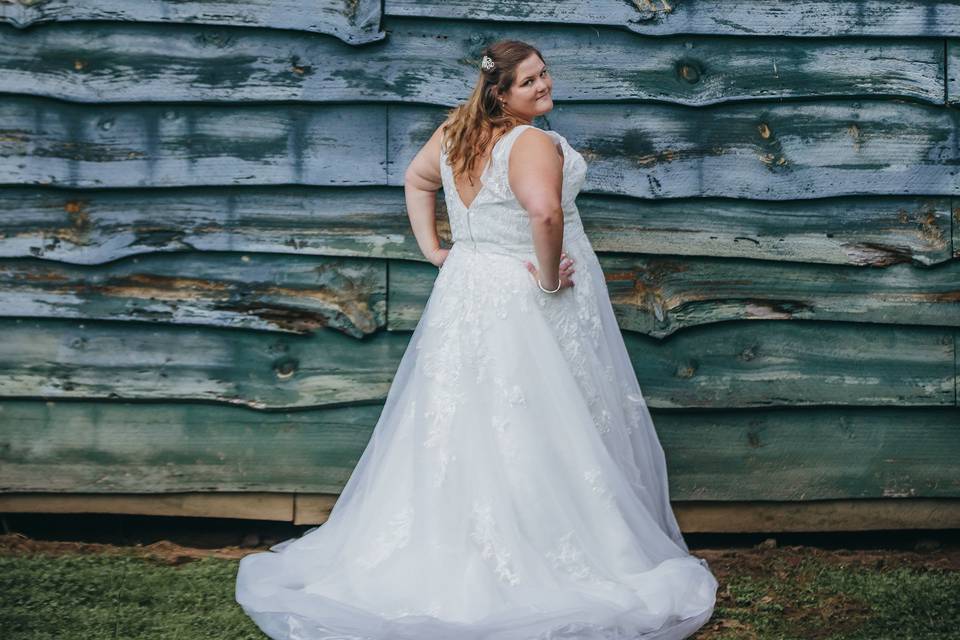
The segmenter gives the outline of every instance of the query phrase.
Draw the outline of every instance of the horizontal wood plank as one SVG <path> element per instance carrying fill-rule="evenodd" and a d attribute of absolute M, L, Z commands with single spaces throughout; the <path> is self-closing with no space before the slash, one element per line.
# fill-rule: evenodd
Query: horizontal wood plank
<path fill-rule="evenodd" d="M 918 268 L 901 263 L 884 269 L 718 258 L 654 256 L 599 255 L 612 304 L 622 329 L 661 338 L 687 327 L 734 320 L 824 320 L 894 324 L 917 324 L 960 327 L 960 261 L 952 261 L 934 268 Z M 388 324 L 390 330 L 412 330 L 421 316 L 437 274 L 436 268 L 427 263 L 392 261 L 388 302 L 390 313 Z"/>
<path fill-rule="evenodd" d="M 69 266 L 36 259 L 0 260 L 0 316 L 95 319 L 256 329 L 304 334 L 328 326 L 358 339 L 386 325 L 386 262 L 374 259 L 278 255 L 262 253 L 190 253 L 182 254 L 162 253 L 136 257 L 98 267 Z"/>
<path fill-rule="evenodd" d="M 94 3 L 78 3 L 61 0 L 46 0 L 39 2 L 6 0 L 0 3 L 0 20 L 21 28 L 39 23 L 85 21 L 161 23 L 166 26 L 185 23 L 293 30 L 330 34 L 352 44 L 360 44 L 383 39 L 386 33 L 380 30 L 381 4 L 380 0 L 315 0 L 306 3 L 293 0 L 180 0 L 173 2 L 162 0 L 141 0 L 137 2 L 118 0 Z M 101 28 L 101 34 L 109 28 L 105 24 Z"/>
<path fill-rule="evenodd" d="M 671 494 L 691 500 L 725 500 L 751 497 L 795 501 L 846 498 L 960 497 L 960 481 L 956 461 L 960 453 L 960 408 L 922 409 L 891 407 L 884 409 L 812 408 L 713 412 L 664 411 L 654 414 L 658 434 L 672 468 Z"/>
<path fill-rule="evenodd" d="M 901 263 L 935 265 L 960 255 L 960 224 L 950 224 L 951 198 L 856 196 L 793 201 L 739 200 L 708 198 L 652 200 L 588 194 L 581 194 L 576 202 L 591 243 L 597 252 L 636 253 L 747 258 L 763 260 L 880 267 Z M 951 243 L 951 225 L 954 231 L 954 239 Z M 956 209 L 953 217 L 960 220 Z"/>
<path fill-rule="evenodd" d="M 0 318 L 0 396 L 57 399 L 205 400 L 264 409 L 307 407 L 384 400 L 411 334 L 380 331 L 359 341 L 327 328 L 306 336 L 235 329 L 43 319 L 31 320 Z M 952 406 L 956 403 L 954 331 L 949 328 L 837 322 L 756 320 L 691 327 L 663 341 L 630 331 L 623 336 L 649 406 L 674 408 L 831 405 Z"/>
<path fill-rule="evenodd" d="M 689 109 L 672 105 L 559 105 L 549 119 L 588 160 L 587 191 L 652 198 L 709 196 L 790 200 L 854 194 L 947 196 L 960 194 L 960 113 L 931 106 L 898 102 L 837 100 L 814 103 L 782 103 L 763 107 L 739 104 Z M 364 105 L 262 106 L 195 105 L 171 107 L 152 105 L 83 105 L 54 102 L 47 99 L 17 96 L 0 104 L 0 119 L 10 124 L 0 142 L 0 184 L 43 184 L 78 187 L 179 186 L 294 183 L 331 186 L 377 184 L 403 185 L 403 175 L 412 158 L 443 118 L 437 107 Z"/>
<path fill-rule="evenodd" d="M 960 499 L 881 499 L 829 500 L 802 502 L 765 501 L 674 501 L 673 508 L 683 533 L 719 533 L 895 530 L 900 529 L 948 529 L 960 527 Z M 241 493 L 217 493 L 149 494 L 65 494 L 19 493 L 0 494 L 0 513 L 90 513 L 232 518 L 281 521 L 290 521 L 291 501 L 294 505 L 292 523 L 299 525 L 319 525 L 327 520 L 337 496 L 329 494 Z"/>
<path fill-rule="evenodd" d="M 75 493 L 156 493 L 194 491 L 340 492 L 368 443 L 383 406 L 376 404 L 309 411 L 263 413 L 235 407 L 196 404 L 6 401 L 0 402 L 0 460 L 0 492 L 37 491 Z M 759 499 L 801 501 L 846 498 L 960 497 L 960 481 L 954 464 L 960 451 L 960 409 L 862 408 L 841 407 L 780 410 L 654 411 L 653 418 L 667 457 L 671 496 L 677 500 L 742 500 Z"/>
<path fill-rule="evenodd" d="M 284 254 L 424 259 L 418 247 L 406 213 L 403 190 L 395 187 L 309 187 L 288 185 L 271 187 L 243 186 L 228 188 L 128 189 L 57 189 L 46 187 L 0 187 L 0 258 L 34 257 L 80 265 L 101 264 L 131 256 L 157 252 L 208 251 L 240 251 Z M 438 225 L 445 241 L 451 237 L 441 197 Z"/>
<path fill-rule="evenodd" d="M 943 105 L 945 88 L 944 41 L 894 38 L 799 40 L 750 37 L 732 46 L 729 39 L 707 36 L 644 38 L 618 28 L 563 25 L 504 24 L 393 18 L 387 25 L 391 38 L 375 46 L 353 47 L 335 39 L 291 31 L 176 25 L 115 24 L 106 29 L 97 22 L 51 25 L 41 30 L 0 29 L 0 83 L 6 91 L 83 102 L 292 101 L 311 102 L 348 101 L 408 102 L 453 106 L 466 99 L 476 82 L 482 46 L 499 37 L 536 43 L 550 66 L 555 102 L 592 101 L 615 102 L 645 100 L 696 106 L 743 100 L 862 96 L 892 96 Z"/>
<path fill-rule="evenodd" d="M 267 252 L 285 254 L 397 258 L 425 262 L 410 228 L 402 187 L 244 187 L 113 190 L 82 190 L 23 187 L 0 188 L 0 258 L 34 257 L 74 264 L 98 264 L 146 253 L 190 250 Z M 951 244 L 951 198 L 914 198 L 871 196 L 777 202 L 716 199 L 671 199 L 653 200 L 582 194 L 577 204 L 592 246 L 599 252 L 718 256 L 780 261 L 881 266 L 906 262 L 930 266 L 960 255 L 960 203 L 956 211 Z M 438 236 L 449 247 L 450 229 L 442 191 L 436 197 Z"/>
<path fill-rule="evenodd" d="M 689 328 L 663 341 L 630 331 L 623 336 L 649 406 L 670 408 L 693 407 L 705 408 L 766 406 L 862 405 L 905 406 L 955 406 L 955 334 L 951 328 L 836 322 L 754 320 L 747 322 L 728 322 Z"/>
<path fill-rule="evenodd" d="M 369 440 L 383 403 L 330 408 L 318 411 L 260 412 L 241 407 L 204 404 L 0 401 L 0 436 L 3 463 L 0 467 L 0 491 L 94 492 L 98 493 L 208 491 L 269 491 L 287 492 L 304 490 L 339 493 Z"/>
<path fill-rule="evenodd" d="M 237 107 L 228 105 L 81 105 L 23 96 L 7 96 L 0 104 L 0 122 L 4 122 L 0 143 L 0 184 L 33 184 L 80 187 L 157 187 L 249 184 L 314 184 L 327 186 L 385 184 L 386 106 L 353 104 L 348 106 L 281 104 Z"/>
<path fill-rule="evenodd" d="M 694 0 L 679 2 L 664 0 L 637 0 L 629 3 L 616 0 L 572 0 L 551 3 L 534 0 L 515 0 L 507 5 L 497 0 L 385 0 L 384 13 L 388 16 L 411 16 L 503 22 L 532 22 L 620 26 L 644 35 L 695 34 L 822 37 L 863 35 L 922 36 L 960 36 L 960 6 L 949 0 L 905 0 L 892 3 L 881 0 L 799 0 L 792 2 L 759 3 L 746 0 Z"/>
<path fill-rule="evenodd" d="M 870 499 L 797 502 L 767 501 L 675 501 L 672 505 L 683 533 L 708 533 L 843 531 L 917 529 L 948 529 L 960 527 L 960 500 L 954 499 Z M 299 525 L 319 525 L 327 520 L 337 496 L 329 494 L 289 494 L 217 493 L 149 494 L 64 494 L 20 493 L 0 494 L 0 513 L 90 513 L 232 518 L 281 521 L 290 521 L 290 502 L 294 504 L 292 523 Z"/>
<path fill-rule="evenodd" d="M 676 258 L 641 258 L 608 256 L 603 263 L 609 290 L 621 327 L 656 337 L 666 336 L 686 327 L 732 320 L 821 320 L 909 325 L 960 326 L 960 261 L 952 261 L 934 268 L 919 268 L 902 264 L 880 269 L 692 257 Z"/>
<path fill-rule="evenodd" d="M 246 492 L 189 492 L 144 494 L 130 493 L 122 494 L 68 493 L 52 492 L 46 493 L 15 492 L 0 494 L 0 513 L 87 514 L 108 514 L 180 517 L 232 518 L 243 519 L 283 521 L 296 521 L 295 494 Z"/>
<path fill-rule="evenodd" d="M 262 409 L 324 406 L 384 399 L 410 335 L 380 331 L 359 341 L 332 329 L 321 329 L 308 336 L 250 330 L 105 321 L 33 320 L 0 318 L 0 396 L 76 399 L 204 400 Z"/>
<path fill-rule="evenodd" d="M 584 191 L 650 198 L 671 198 L 709 196 L 774 200 L 808 199 L 844 195 L 960 195 L 960 111 L 898 101 L 824 99 L 812 103 L 728 104 L 693 109 L 673 105 L 559 104 L 545 117 L 550 129 L 560 132 L 589 163 Z M 444 113 L 433 107 L 390 106 L 388 184 L 400 185 L 409 162 L 444 118 Z"/>
<path fill-rule="evenodd" d="M 960 528 L 960 499 L 886 499 L 828 500 L 803 502 L 749 501 L 727 502 L 687 501 L 675 503 L 674 511 L 683 533 L 721 532 L 726 533 L 765 532 L 842 532 L 876 530 L 931 530 Z"/>

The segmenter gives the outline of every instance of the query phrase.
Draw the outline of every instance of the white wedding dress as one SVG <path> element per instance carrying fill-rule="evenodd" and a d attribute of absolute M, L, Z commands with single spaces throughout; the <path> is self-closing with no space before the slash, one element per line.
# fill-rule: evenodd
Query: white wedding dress
<path fill-rule="evenodd" d="M 512 144 L 529 125 L 517 126 L 498 140 L 483 174 L 481 190 L 469 208 L 459 199 L 445 154 L 441 151 L 442 182 L 454 241 L 403 356 L 372 436 L 325 523 L 263 552 L 244 556 L 237 575 L 236 600 L 270 638 L 296 640 L 433 640 L 678 639 L 690 636 L 712 616 L 718 584 L 705 561 L 690 554 L 669 504 L 665 458 L 613 312 L 599 262 L 584 232 L 575 201 L 586 174 L 586 161 L 560 134 L 549 132 L 563 150 L 564 249 L 575 261 L 574 286 L 553 295 L 541 292 L 523 262 L 537 263 L 528 216 L 509 188 L 507 166 Z"/>

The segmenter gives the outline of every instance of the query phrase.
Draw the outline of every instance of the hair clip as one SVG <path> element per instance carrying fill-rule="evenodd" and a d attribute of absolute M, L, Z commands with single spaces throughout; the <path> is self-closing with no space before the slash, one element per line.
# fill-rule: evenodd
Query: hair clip
<path fill-rule="evenodd" d="M 491 71 L 495 68 L 494 61 L 488 55 L 483 55 L 481 62 L 481 68 L 486 71 Z"/>

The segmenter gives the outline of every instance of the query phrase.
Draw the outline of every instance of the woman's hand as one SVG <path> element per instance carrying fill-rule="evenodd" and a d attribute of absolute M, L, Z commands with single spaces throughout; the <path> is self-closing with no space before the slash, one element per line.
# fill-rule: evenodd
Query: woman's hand
<path fill-rule="evenodd" d="M 575 286 L 571 277 L 575 270 L 572 265 L 574 261 L 573 258 L 562 259 L 567 256 L 565 252 L 561 254 L 561 261 L 559 265 L 560 289 Z M 535 265 L 529 261 L 524 262 L 528 270 L 534 278 L 535 284 L 539 276 L 539 272 Z M 543 287 L 547 289 L 552 289 L 556 288 L 556 282 L 542 283 Z"/>
<path fill-rule="evenodd" d="M 426 256 L 431 263 L 438 268 L 442 266 L 449 252 L 449 249 L 441 248 L 437 247 L 430 255 Z"/>

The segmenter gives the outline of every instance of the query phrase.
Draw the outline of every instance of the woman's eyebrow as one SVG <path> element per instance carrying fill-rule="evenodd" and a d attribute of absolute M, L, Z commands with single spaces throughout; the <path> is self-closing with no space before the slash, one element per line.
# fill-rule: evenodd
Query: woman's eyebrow
<path fill-rule="evenodd" d="M 532 77 L 543 71 L 546 67 L 546 65 L 543 65 L 540 70 L 534 74 L 529 75 L 524 78 L 522 78 L 522 82 L 523 81 Z"/>

